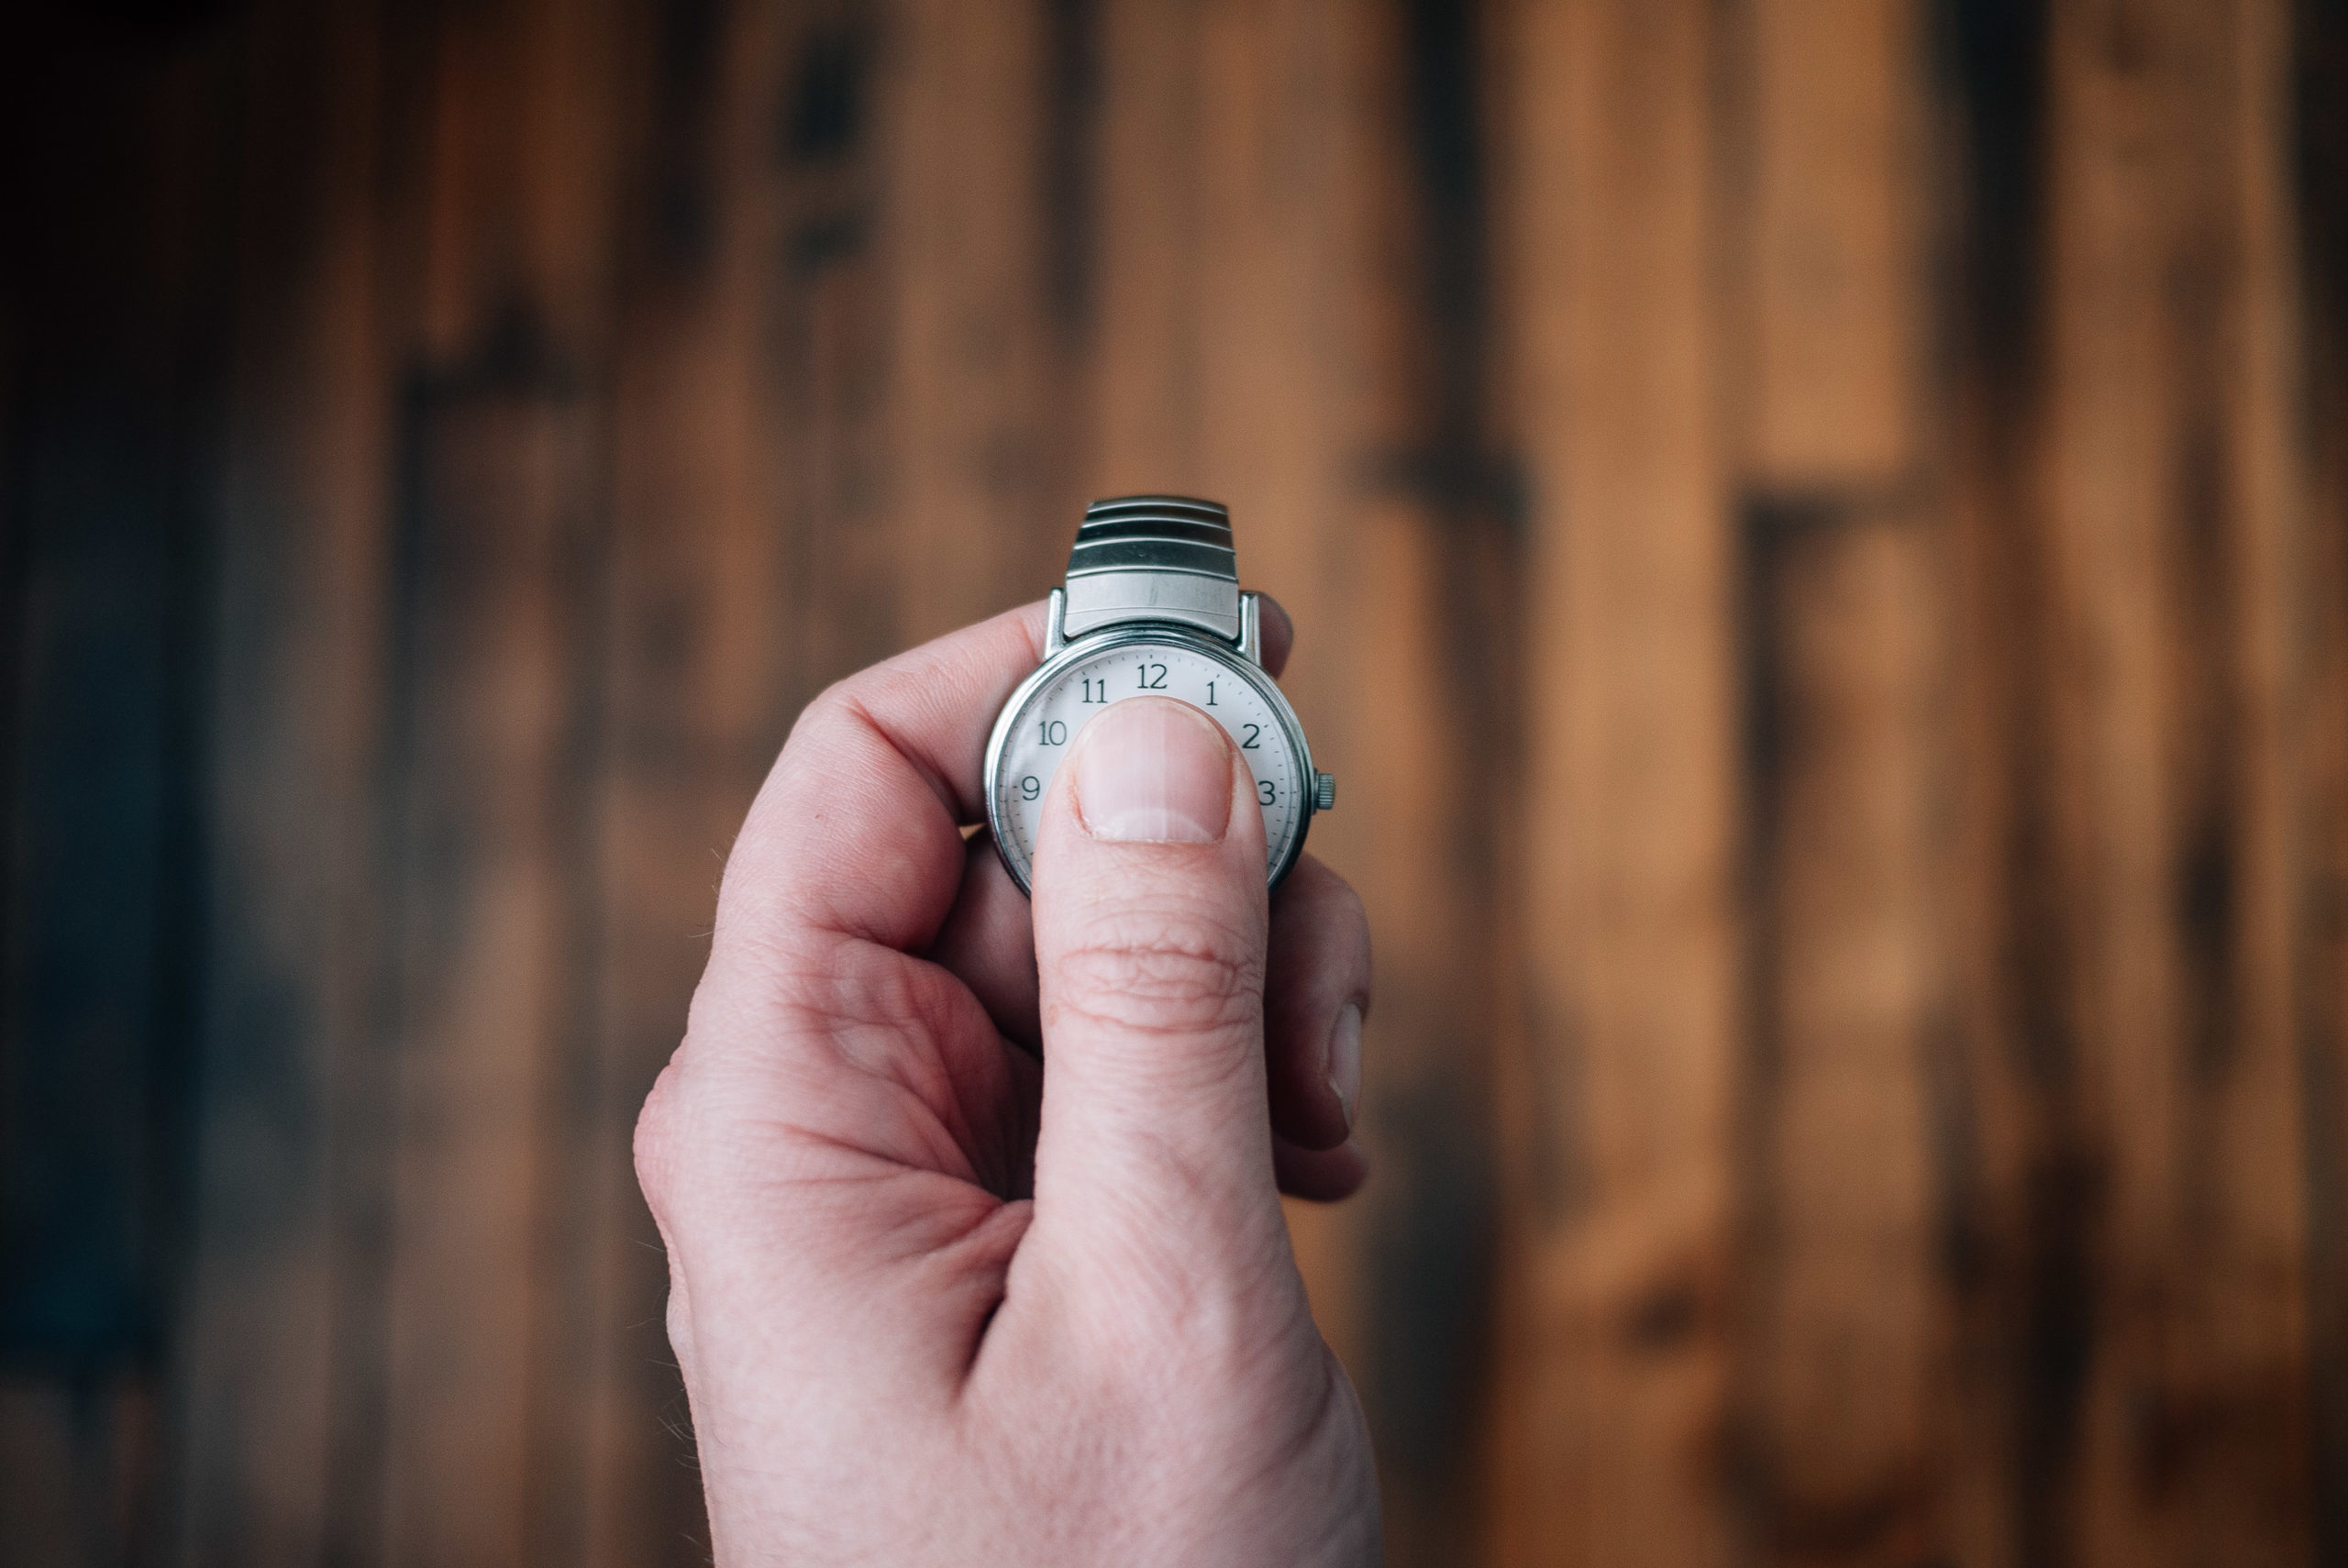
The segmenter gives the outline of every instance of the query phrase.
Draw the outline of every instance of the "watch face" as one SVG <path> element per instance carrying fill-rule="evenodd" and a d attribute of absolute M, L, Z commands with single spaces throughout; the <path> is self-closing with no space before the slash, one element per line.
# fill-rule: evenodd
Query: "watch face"
<path fill-rule="evenodd" d="M 1267 676 L 1254 667 L 1178 638 L 1122 639 L 1070 658 L 1015 694 L 999 724 L 993 760 L 991 820 L 999 847 L 1022 886 L 1026 886 L 1045 797 L 1062 761 L 1085 723 L 1115 701 L 1144 695 L 1170 697 L 1190 703 L 1223 723 L 1253 774 L 1267 839 L 1268 873 L 1277 878 L 1292 859 L 1305 830 L 1312 776 L 1293 718 Z"/>

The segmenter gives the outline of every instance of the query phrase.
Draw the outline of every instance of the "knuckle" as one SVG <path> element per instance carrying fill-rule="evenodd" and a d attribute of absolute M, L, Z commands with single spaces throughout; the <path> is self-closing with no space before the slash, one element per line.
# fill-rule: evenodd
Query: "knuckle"
<path fill-rule="evenodd" d="M 1140 1032 L 1208 1033 L 1246 1027 L 1260 1020 L 1265 965 L 1257 945 L 1228 927 L 1171 919 L 1161 913 L 1142 913 L 1103 922 L 1058 958 L 1060 1002 L 1101 1021 Z"/>
<path fill-rule="evenodd" d="M 1369 952 L 1371 938 L 1367 909 L 1361 898 L 1349 883 L 1340 880 L 1337 884 L 1338 907 L 1341 912 L 1339 927 L 1365 961 Z"/>
<path fill-rule="evenodd" d="M 817 733 L 855 721 L 860 713 L 860 705 L 856 700 L 853 682 L 858 678 L 850 677 L 836 680 L 825 688 L 807 702 L 794 726 L 794 739 L 799 733 Z"/>
<path fill-rule="evenodd" d="M 681 1149 L 679 1066 L 673 1060 L 660 1072 L 640 1111 L 635 1128 L 632 1149 L 634 1165 L 639 1186 L 656 1214 L 664 1211 L 675 1187 Z"/>

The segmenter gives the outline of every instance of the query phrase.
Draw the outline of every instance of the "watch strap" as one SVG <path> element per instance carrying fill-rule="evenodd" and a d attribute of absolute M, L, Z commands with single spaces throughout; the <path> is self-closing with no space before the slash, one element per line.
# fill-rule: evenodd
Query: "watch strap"
<path fill-rule="evenodd" d="M 1228 509 L 1217 502 L 1177 496 L 1142 495 L 1093 502 L 1078 533 L 1068 569 L 1063 632 L 1070 639 L 1106 626 L 1133 622 L 1168 622 L 1199 627 L 1228 641 L 1240 641 L 1243 618 Z"/>

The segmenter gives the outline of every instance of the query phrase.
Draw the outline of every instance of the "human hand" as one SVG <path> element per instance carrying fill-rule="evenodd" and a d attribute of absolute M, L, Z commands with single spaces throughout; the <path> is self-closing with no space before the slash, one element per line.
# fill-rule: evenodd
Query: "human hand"
<path fill-rule="evenodd" d="M 680 1048 L 649 1098 L 637 1131 L 637 1167 L 670 1260 L 669 1326 L 691 1401 L 717 1560 L 723 1563 L 1362 1564 L 1379 1557 L 1378 1504 L 1368 1440 L 1350 1384 L 1312 1322 L 1277 1196 L 1346 1197 L 1364 1176 L 1348 1137 L 1369 975 L 1366 920 L 1349 888 L 1308 856 L 1267 902 L 1263 826 L 1251 779 L 1218 725 L 1167 699 L 1128 698 L 1083 730 L 1047 798 L 1029 908 L 981 834 L 980 752 L 996 710 L 1042 653 L 1042 612 L 1034 605 L 918 648 L 835 686 L 803 713 L 752 808 L 725 867 L 711 955 Z M 1287 621 L 1266 601 L 1267 663 L 1285 659 Z"/>

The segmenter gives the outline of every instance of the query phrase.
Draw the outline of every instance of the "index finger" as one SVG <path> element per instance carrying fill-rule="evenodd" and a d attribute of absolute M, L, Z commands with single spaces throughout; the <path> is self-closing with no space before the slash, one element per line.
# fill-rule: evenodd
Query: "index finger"
<path fill-rule="evenodd" d="M 719 900 L 717 944 L 746 925 L 763 932 L 812 928 L 907 950 L 925 945 L 947 911 L 959 881 L 965 823 L 982 820 L 981 753 L 998 709 L 1042 657 L 1043 607 L 1033 603 L 918 646 L 836 683 L 808 704 L 759 790 L 727 861 Z"/>

